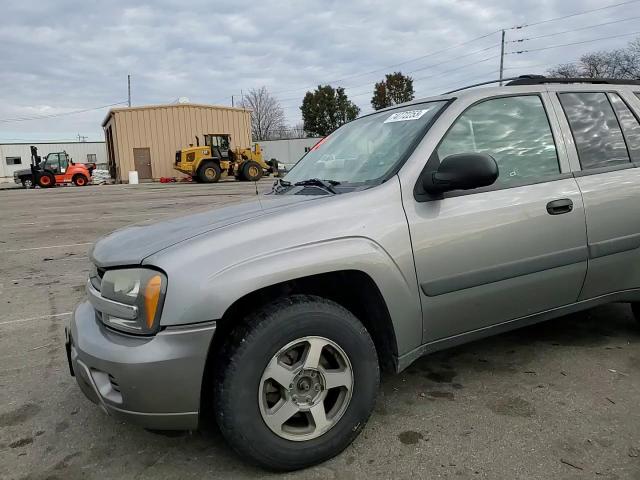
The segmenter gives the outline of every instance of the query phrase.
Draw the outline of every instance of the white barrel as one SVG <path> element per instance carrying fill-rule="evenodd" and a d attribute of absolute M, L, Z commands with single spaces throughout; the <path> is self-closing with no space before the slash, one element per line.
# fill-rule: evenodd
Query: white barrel
<path fill-rule="evenodd" d="M 139 184 L 139 180 L 138 173 L 137 171 L 129 171 L 128 174 L 128 178 L 129 182 L 127 183 L 136 185 Z"/>

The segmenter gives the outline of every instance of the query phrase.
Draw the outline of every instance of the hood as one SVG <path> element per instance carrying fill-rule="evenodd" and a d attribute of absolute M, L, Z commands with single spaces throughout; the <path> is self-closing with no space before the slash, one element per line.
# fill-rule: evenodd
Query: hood
<path fill-rule="evenodd" d="M 116 231 L 98 240 L 90 252 L 90 257 L 94 264 L 102 268 L 108 267 L 140 264 L 147 257 L 159 251 L 199 235 L 252 219 L 303 202 L 324 198 L 326 196 L 300 195 L 263 195 L 258 199 L 221 208 L 212 208 L 211 210 L 150 224 L 130 226 Z"/>

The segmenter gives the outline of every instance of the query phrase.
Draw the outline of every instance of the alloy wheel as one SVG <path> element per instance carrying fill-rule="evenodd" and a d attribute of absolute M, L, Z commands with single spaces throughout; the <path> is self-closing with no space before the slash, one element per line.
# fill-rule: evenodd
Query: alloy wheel
<path fill-rule="evenodd" d="M 277 435 L 288 440 L 297 441 L 305 441 L 319 437 L 336 425 L 347 409 L 351 399 L 354 379 L 350 360 L 342 348 L 330 339 L 314 336 L 307 336 L 291 342 L 274 355 L 264 370 L 260 383 L 258 400 L 262 417 L 266 425 Z"/>

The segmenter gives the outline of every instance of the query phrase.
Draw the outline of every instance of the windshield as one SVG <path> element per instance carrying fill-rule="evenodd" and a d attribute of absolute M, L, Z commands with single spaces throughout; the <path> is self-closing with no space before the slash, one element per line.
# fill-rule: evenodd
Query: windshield
<path fill-rule="evenodd" d="M 447 102 L 445 100 L 425 103 L 415 104 L 366 116 L 344 125 L 313 147 L 293 168 L 283 179 L 292 184 L 311 179 L 318 179 L 347 184 L 373 184 L 381 182 L 411 151 L 424 134 L 429 123 Z"/>

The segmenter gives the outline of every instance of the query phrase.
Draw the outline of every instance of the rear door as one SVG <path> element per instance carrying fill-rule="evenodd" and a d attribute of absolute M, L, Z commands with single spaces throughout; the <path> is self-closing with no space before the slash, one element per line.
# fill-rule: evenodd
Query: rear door
<path fill-rule="evenodd" d="M 565 133 L 578 184 L 584 200 L 587 224 L 589 260 L 588 273 L 580 296 L 581 300 L 628 289 L 640 287 L 640 167 L 640 123 L 638 119 L 638 108 L 640 104 L 632 92 L 621 89 L 587 91 L 557 86 L 553 95 L 561 126 Z"/>
<path fill-rule="evenodd" d="M 534 94 L 507 95 L 478 101 L 469 105 L 465 99 L 454 102 L 445 113 L 455 118 L 428 161 L 438 161 L 451 154 L 476 152 L 492 154 L 499 165 L 499 178 L 493 186 L 474 190 L 449 192 L 442 199 L 430 200 L 413 195 L 403 186 L 403 200 L 410 230 L 423 310 L 424 342 L 435 341 L 576 302 L 586 271 L 586 244 L 585 221 L 581 195 L 570 170 L 556 119 L 547 115 L 547 93 Z"/>

